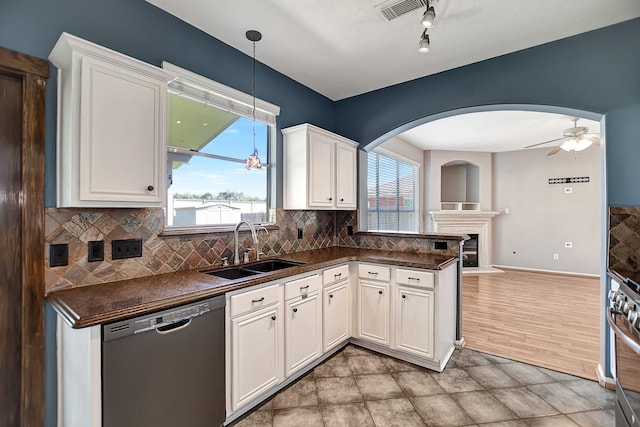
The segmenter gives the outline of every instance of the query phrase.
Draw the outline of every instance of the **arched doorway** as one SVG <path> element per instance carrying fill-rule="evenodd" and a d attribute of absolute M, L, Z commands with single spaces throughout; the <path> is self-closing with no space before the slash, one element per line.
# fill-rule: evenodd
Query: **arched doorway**
<path fill-rule="evenodd" d="M 468 113 L 479 112 L 512 110 L 521 111 L 538 111 L 585 118 L 598 121 L 601 125 L 602 143 L 597 151 L 599 155 L 598 164 L 601 179 L 595 185 L 598 195 L 597 219 L 598 231 L 597 245 L 599 245 L 594 274 L 599 277 L 599 303 L 598 308 L 599 332 L 599 354 L 598 369 L 601 375 L 609 371 L 609 365 L 608 330 L 600 312 L 605 304 L 607 283 L 606 278 L 606 244 L 607 202 L 605 176 L 605 165 L 604 116 L 600 114 L 561 107 L 522 105 L 496 105 L 467 108 L 444 112 L 429 116 L 403 125 L 388 132 L 365 147 L 367 151 L 372 149 L 390 138 L 401 136 L 406 131 L 421 125 L 445 118 Z M 442 192 L 442 188 L 438 188 L 438 192 Z M 428 195 L 424 200 L 428 200 Z"/>

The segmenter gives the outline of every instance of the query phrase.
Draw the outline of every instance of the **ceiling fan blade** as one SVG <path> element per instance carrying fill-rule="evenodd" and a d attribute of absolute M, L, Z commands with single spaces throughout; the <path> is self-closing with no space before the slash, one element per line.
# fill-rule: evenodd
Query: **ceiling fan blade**
<path fill-rule="evenodd" d="M 550 140 L 543 142 L 538 143 L 523 147 L 526 149 L 550 143 L 558 141 L 565 139 L 564 137 L 560 137 L 562 138 L 558 138 Z"/>
<path fill-rule="evenodd" d="M 559 145 L 555 147 L 548 153 L 547 152 L 547 156 L 551 156 L 557 154 L 561 149 L 561 145 Z"/>
<path fill-rule="evenodd" d="M 593 134 L 593 136 L 586 136 L 584 137 L 590 140 L 595 144 L 600 144 L 600 139 L 597 135 L 596 137 L 597 134 Z"/>

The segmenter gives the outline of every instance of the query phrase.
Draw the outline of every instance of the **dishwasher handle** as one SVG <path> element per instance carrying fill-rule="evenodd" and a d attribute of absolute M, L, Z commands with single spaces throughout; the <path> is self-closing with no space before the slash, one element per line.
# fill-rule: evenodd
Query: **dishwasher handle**
<path fill-rule="evenodd" d="M 192 317 L 187 319 L 183 319 L 173 323 L 166 325 L 158 326 L 154 330 L 160 334 L 167 334 L 178 331 L 187 327 L 188 327 L 192 320 Z"/>

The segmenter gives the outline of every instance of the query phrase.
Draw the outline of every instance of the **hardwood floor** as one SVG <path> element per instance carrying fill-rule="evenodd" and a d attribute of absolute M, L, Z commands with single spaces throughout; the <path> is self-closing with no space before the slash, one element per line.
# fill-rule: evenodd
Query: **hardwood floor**
<path fill-rule="evenodd" d="M 463 276 L 463 311 L 462 331 L 468 348 L 586 378 L 596 380 L 595 372 L 599 359 L 600 321 L 599 278 L 584 277 L 545 273 L 505 270 L 505 273 L 468 275 Z"/>

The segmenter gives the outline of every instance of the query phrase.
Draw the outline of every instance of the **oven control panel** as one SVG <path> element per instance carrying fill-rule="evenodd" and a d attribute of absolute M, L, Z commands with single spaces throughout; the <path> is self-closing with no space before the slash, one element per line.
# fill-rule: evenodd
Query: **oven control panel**
<path fill-rule="evenodd" d="M 625 293 L 623 288 L 616 290 L 611 290 L 609 293 L 609 299 L 611 303 L 611 307 L 619 314 L 624 315 L 632 328 L 640 331 L 640 302 L 632 299 Z"/>

